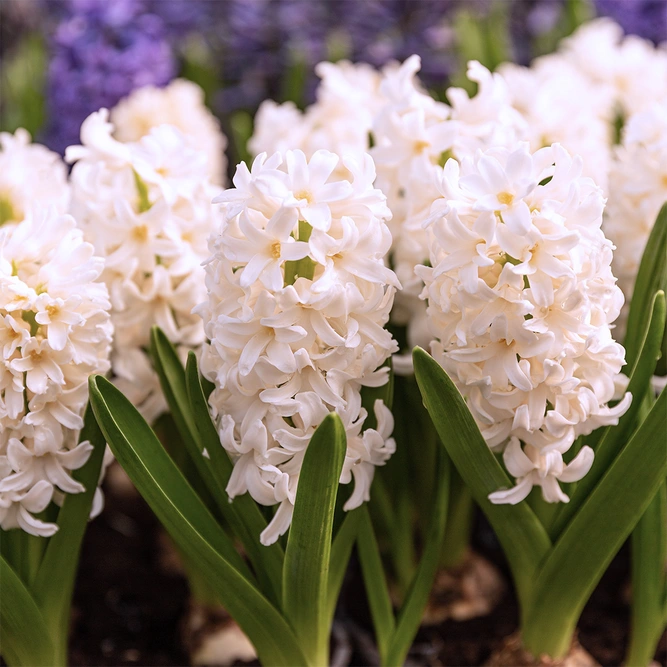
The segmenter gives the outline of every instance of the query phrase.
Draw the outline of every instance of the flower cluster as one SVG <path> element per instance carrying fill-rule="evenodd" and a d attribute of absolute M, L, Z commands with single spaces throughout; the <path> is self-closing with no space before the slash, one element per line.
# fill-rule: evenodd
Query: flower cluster
<path fill-rule="evenodd" d="M 115 138 L 122 142 L 136 142 L 146 135 L 152 128 L 167 124 L 174 126 L 189 137 L 194 148 L 206 156 L 209 167 L 209 179 L 216 184 L 223 185 L 226 179 L 226 170 L 227 166 L 225 152 L 227 140 L 220 130 L 219 122 L 207 108 L 204 103 L 204 92 L 199 86 L 185 79 L 176 79 L 163 89 L 153 86 L 145 86 L 136 90 L 117 104 L 111 111 L 111 121 L 115 128 Z"/>
<path fill-rule="evenodd" d="M 667 51 L 655 48 L 651 42 L 632 35 L 624 38 L 621 27 L 608 18 L 585 23 L 570 37 L 564 40 L 557 52 L 539 58 L 528 68 L 506 63 L 499 68 L 509 86 L 513 104 L 527 120 L 528 138 L 533 150 L 555 142 L 561 143 L 568 151 L 581 155 L 584 162 L 584 174 L 591 177 L 606 190 L 614 142 L 620 125 L 631 115 L 650 108 L 654 101 L 667 98 Z"/>
<path fill-rule="evenodd" d="M 171 125 L 160 125 L 135 142 L 122 143 L 113 138 L 114 126 L 107 121 L 108 111 L 102 110 L 87 118 L 81 129 L 82 146 L 68 147 L 66 155 L 68 161 L 75 162 L 71 176 L 72 198 L 71 209 L 86 237 L 105 260 L 103 279 L 108 286 L 112 305 L 112 319 L 116 330 L 112 356 L 112 368 L 115 383 L 141 411 L 147 420 L 152 421 L 167 407 L 147 354 L 151 325 L 158 324 L 183 356 L 205 342 L 201 320 L 190 311 L 205 298 L 204 274 L 200 263 L 207 257 L 206 238 L 214 227 L 215 211 L 211 202 L 220 189 L 210 184 L 207 157 L 194 147 L 192 139 Z"/>
<path fill-rule="evenodd" d="M 11 223 L 18 223 L 35 212 L 53 207 L 58 213 L 63 214 L 67 212 L 69 193 L 67 182 L 67 170 L 60 157 L 40 144 L 32 144 L 30 135 L 25 129 L 18 129 L 14 134 L 0 133 L 0 225 Z"/>
<path fill-rule="evenodd" d="M 575 439 L 603 425 L 614 424 L 631 402 L 629 393 L 614 408 L 607 405 L 616 395 L 615 381 L 624 363 L 624 349 L 611 338 L 610 324 L 618 315 L 624 299 L 611 272 L 612 246 L 601 231 L 604 200 L 600 189 L 588 178 L 581 176 L 582 163 L 556 144 L 531 154 L 526 143 L 515 150 L 492 149 L 460 162 L 450 159 L 441 171 L 438 187 L 441 195 L 432 205 L 433 240 L 430 255 L 431 266 L 417 268 L 426 285 L 423 295 L 428 301 L 428 316 L 433 335 L 432 352 L 459 387 L 490 448 L 503 451 L 506 468 L 518 480 L 515 488 L 493 492 L 489 498 L 495 503 L 517 503 L 526 497 L 534 485 L 541 485 L 544 498 L 549 502 L 568 501 L 558 482 L 574 482 L 585 475 L 593 462 L 593 451 L 585 446 L 566 464 Z"/>
<path fill-rule="evenodd" d="M 468 77 L 478 85 L 478 94 L 471 99 L 463 89 L 449 88 L 448 95 L 451 105 L 437 101 L 424 91 L 416 76 L 421 64 L 419 56 L 413 55 L 401 65 L 389 64 L 380 73 L 363 64 L 337 63 L 322 63 L 316 68 L 323 81 L 317 93 L 317 101 L 302 114 L 293 105 L 265 102 L 259 110 L 250 147 L 256 153 L 298 147 L 309 156 L 317 149 L 323 148 L 336 152 L 364 153 L 369 148 L 377 166 L 376 186 L 386 193 L 393 217 L 390 223 L 393 239 L 392 264 L 403 286 L 403 291 L 398 294 L 392 316 L 394 323 L 408 326 L 408 345 L 427 345 L 430 338 L 427 330 L 424 304 L 418 298 L 423 285 L 414 272 L 414 267 L 428 259 L 429 233 L 422 224 L 437 193 L 434 183 L 434 170 L 448 155 L 460 158 L 473 154 L 476 149 L 499 145 L 510 146 L 525 134 L 524 119 L 510 104 L 509 93 L 503 79 L 474 61 L 469 64 Z M 395 371 L 411 372 L 410 356 L 395 357 Z"/>
<path fill-rule="evenodd" d="M 391 216 L 382 193 L 372 187 L 376 172 L 369 155 L 342 157 L 321 149 L 308 160 L 301 150 L 257 156 L 250 171 L 243 163 L 237 169 L 233 187 L 215 200 L 223 203 L 224 219 L 219 232 L 210 238 L 211 257 L 206 264 L 208 300 L 199 307 L 210 343 L 202 357 L 202 372 L 217 385 L 210 399 L 224 448 L 235 458 L 234 470 L 227 489 L 231 498 L 248 491 L 254 499 L 265 505 L 281 504 L 272 521 L 260 538 L 265 545 L 274 542 L 290 525 L 301 463 L 312 434 L 330 410 L 338 412 L 347 432 L 347 451 L 340 481 L 348 484 L 354 477 L 355 487 L 344 509 L 355 508 L 368 498 L 375 466 L 383 464 L 394 451 L 393 422 L 389 409 L 378 399 L 374 407 L 378 428 L 362 430 L 367 416 L 360 399 L 362 386 L 383 386 L 388 380 L 388 368 L 382 366 L 397 346 L 385 328 L 398 279 L 382 262 L 392 243 L 385 221 Z M 337 177 L 341 163 L 350 178 Z"/>
<path fill-rule="evenodd" d="M 60 215 L 53 208 L 33 211 L 29 217 L 0 231 L 0 342 L 2 353 L 0 368 L 0 527 L 7 529 L 18 527 L 34 535 L 51 536 L 58 526 L 35 518 L 54 500 L 60 500 L 63 493 L 79 493 L 85 489 L 69 473 L 85 464 L 92 450 L 90 443 L 77 441 L 88 396 L 88 375 L 107 372 L 112 329 L 109 314 L 108 292 L 104 284 L 96 281 L 103 269 L 103 260 L 95 256 L 93 247 L 84 241 L 71 216 Z M 98 490 L 96 509 L 100 507 L 101 497 Z"/>
<path fill-rule="evenodd" d="M 605 213 L 604 230 L 616 247 L 613 264 L 614 269 L 628 306 L 632 295 L 641 259 L 650 233 L 660 209 L 667 200 L 667 114 L 667 96 L 661 104 L 657 103 L 649 109 L 632 116 L 624 128 L 622 143 L 616 148 L 609 178 L 609 199 Z M 617 327 L 624 332 L 628 308 L 624 308 L 623 314 Z"/>

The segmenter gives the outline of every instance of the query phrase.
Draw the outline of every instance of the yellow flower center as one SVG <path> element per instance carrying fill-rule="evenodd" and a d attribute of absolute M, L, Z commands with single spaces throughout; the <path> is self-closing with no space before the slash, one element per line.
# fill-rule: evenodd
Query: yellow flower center
<path fill-rule="evenodd" d="M 146 225 L 139 225 L 135 226 L 132 232 L 132 235 L 135 240 L 140 243 L 145 243 L 148 239 L 148 229 Z"/>
<path fill-rule="evenodd" d="M 302 191 L 300 191 L 295 193 L 294 197 L 298 200 L 305 200 L 309 203 L 307 204 L 312 204 L 314 199 L 312 193 L 306 190 Z"/>
<path fill-rule="evenodd" d="M 514 195 L 508 192 L 500 192 L 497 197 L 499 202 L 504 205 L 509 205 L 513 202 L 514 196 Z"/>
<path fill-rule="evenodd" d="M 271 256 L 275 259 L 279 259 L 281 256 L 281 244 L 279 241 L 275 241 L 271 246 Z"/>

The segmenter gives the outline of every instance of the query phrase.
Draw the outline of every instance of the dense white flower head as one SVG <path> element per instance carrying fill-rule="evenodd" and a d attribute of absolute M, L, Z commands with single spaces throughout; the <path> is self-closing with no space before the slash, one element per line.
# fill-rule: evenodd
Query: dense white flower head
<path fill-rule="evenodd" d="M 655 47 L 651 42 L 634 35 L 624 36 L 622 27 L 609 18 L 600 18 L 582 25 L 569 37 L 563 41 L 559 50 L 572 65 L 582 71 L 596 87 L 596 93 L 605 97 L 610 95 L 617 106 L 617 110 L 623 118 L 648 108 L 657 100 L 667 98 L 667 50 Z"/>
<path fill-rule="evenodd" d="M 431 351 L 460 389 L 490 448 L 503 451 L 506 468 L 518 480 L 515 488 L 493 492 L 489 498 L 495 503 L 517 503 L 526 497 L 534 485 L 541 485 L 544 498 L 549 502 L 568 501 L 558 482 L 576 482 L 590 470 L 594 451 L 585 446 L 566 464 L 575 439 L 603 425 L 616 423 L 631 401 L 629 393 L 613 409 L 607 405 L 616 395 L 615 381 L 624 363 L 624 348 L 612 339 L 610 325 L 620 312 L 624 298 L 611 272 L 612 246 L 600 229 L 605 198 L 591 179 L 581 176 L 582 162 L 557 144 L 531 153 L 526 143 L 513 150 L 491 149 L 459 162 L 450 158 L 440 172 L 439 197 L 430 208 L 433 239 L 430 251 L 430 266 L 417 268 L 426 285 L 423 296 L 428 302 L 428 318 L 434 338 Z"/>
<path fill-rule="evenodd" d="M 399 281 L 383 260 L 391 245 L 391 236 L 385 222 L 390 216 L 383 193 L 373 187 L 375 168 L 368 154 L 340 157 L 323 149 L 315 152 L 309 160 L 300 149 L 272 155 L 260 154 L 249 169 L 243 163 L 238 166 L 233 187 L 215 200 L 223 204 L 224 221 L 210 240 L 211 256 L 206 265 L 208 300 L 199 307 L 210 343 L 202 354 L 202 371 L 215 385 L 210 401 L 223 445 L 236 462 L 227 490 L 231 498 L 247 492 L 260 504 L 281 506 L 260 538 L 265 545 L 273 542 L 289 528 L 303 455 L 315 430 L 330 410 L 338 412 L 347 432 L 347 452 L 340 481 L 345 484 L 354 479 L 354 490 L 344 508 L 350 510 L 368 499 L 375 466 L 383 464 L 394 452 L 393 420 L 389 409 L 379 400 L 374 407 L 378 428 L 362 430 L 367 414 L 361 403 L 362 386 L 382 386 L 389 378 L 385 362 L 397 347 L 385 327 Z M 341 164 L 350 179 L 340 179 Z"/>
<path fill-rule="evenodd" d="M 651 108 L 630 117 L 623 131 L 622 142 L 615 151 L 610 174 L 609 200 L 605 211 L 604 230 L 615 245 L 613 268 L 626 299 L 626 304 L 619 322 L 619 329 L 625 330 L 628 306 L 632 296 L 640 262 L 649 236 L 661 207 L 667 200 L 667 97 L 661 103 L 657 103 Z"/>
<path fill-rule="evenodd" d="M 501 76 L 490 72 L 475 60 L 468 64 L 468 78 L 478 84 L 478 92 L 472 99 L 463 89 L 451 88 L 446 92 L 450 105 L 435 100 L 423 90 L 417 78 L 421 60 L 415 55 L 406 60 L 400 67 L 386 73 L 380 89 L 387 101 L 375 120 L 373 130 L 375 145 L 371 152 L 376 161 L 378 172 L 377 186 L 387 193 L 389 206 L 394 214 L 392 229 L 394 240 L 392 263 L 405 289 L 398 296 L 392 319 L 395 323 L 407 325 L 408 346 L 426 346 L 430 338 L 426 321 L 425 305 L 419 298 L 423 285 L 414 268 L 427 260 L 431 231 L 422 224 L 428 217 L 431 203 L 439 196 L 436 185 L 438 168 L 449 157 L 460 159 L 473 154 L 478 149 L 493 146 L 513 146 L 525 133 L 525 122 L 517 111 L 511 106 L 509 92 Z M 412 372 L 411 355 L 395 359 L 397 372 Z"/>
<path fill-rule="evenodd" d="M 616 108 L 612 89 L 592 83 L 587 73 L 569 59 L 558 53 L 536 59 L 529 68 L 511 63 L 500 65 L 499 71 L 507 83 L 513 105 L 527 121 L 525 139 L 529 141 L 532 151 L 558 142 L 570 152 L 581 156 L 583 161 L 583 174 L 590 177 L 606 191 L 613 139 Z"/>
<path fill-rule="evenodd" d="M 85 489 L 69 473 L 85 464 L 92 450 L 89 441 L 76 444 L 88 395 L 88 376 L 108 371 L 112 327 L 109 315 L 110 306 L 106 286 L 97 280 L 102 272 L 103 259 L 95 256 L 93 246 L 84 241 L 71 216 L 58 214 L 54 207 L 40 211 L 34 210 L 27 219 L 0 230 L 0 347 L 2 354 L 0 365 L 0 527 L 5 530 L 18 527 L 34 535 L 51 536 L 57 531 L 57 525 L 43 522 L 34 516 L 44 510 L 52 500 L 60 501 L 65 493 L 79 493 Z M 98 490 L 95 509 L 100 509 L 101 496 Z"/>
<path fill-rule="evenodd" d="M 249 142 L 249 148 L 252 154 L 283 152 L 290 149 L 301 149 L 309 159 L 316 150 L 325 149 L 340 155 L 352 153 L 363 154 L 369 150 L 369 140 L 374 118 L 384 101 L 380 93 L 381 73 L 366 63 L 353 64 L 346 61 L 336 63 L 321 62 L 314 69 L 322 80 L 317 90 L 317 101 L 302 112 L 291 102 L 279 104 L 269 100 L 262 103 L 255 118 L 254 133 Z M 342 164 L 338 166 L 342 177 L 348 177 Z"/>
<path fill-rule="evenodd" d="M 146 86 L 135 90 L 126 98 L 120 101 L 111 111 L 111 121 L 115 128 L 114 137 L 121 142 L 137 142 L 154 128 L 163 125 L 171 125 L 177 128 L 190 139 L 192 146 L 206 156 L 209 173 L 209 180 L 216 184 L 223 185 L 226 180 L 227 163 L 225 153 L 227 139 L 221 131 L 219 122 L 204 104 L 204 91 L 193 82 L 182 79 L 175 79 L 165 87 Z"/>
<path fill-rule="evenodd" d="M 38 144 L 33 144 L 29 133 L 24 129 L 20 128 L 13 134 L 2 132 L 0 136 L 0 225 L 20 222 L 32 212 L 53 206 L 58 213 L 66 213 L 69 199 L 69 191 L 67 183 L 67 170 L 59 155 Z"/>
<path fill-rule="evenodd" d="M 170 125 L 157 126 L 136 142 L 122 143 L 113 138 L 113 125 L 107 122 L 108 111 L 100 110 L 84 121 L 81 131 L 82 146 L 68 147 L 66 159 L 75 163 L 71 174 L 72 194 L 71 210 L 86 237 L 105 260 L 103 278 L 109 289 L 115 333 L 112 356 L 112 369 L 115 383 L 141 411 L 149 422 L 167 408 L 157 376 L 152 369 L 147 352 L 152 324 L 158 324 L 183 357 L 205 341 L 201 319 L 192 313 L 193 307 L 205 298 L 204 271 L 200 263 L 208 256 L 206 239 L 215 225 L 216 211 L 211 202 L 220 189 L 210 183 L 206 159 L 180 130 Z"/>

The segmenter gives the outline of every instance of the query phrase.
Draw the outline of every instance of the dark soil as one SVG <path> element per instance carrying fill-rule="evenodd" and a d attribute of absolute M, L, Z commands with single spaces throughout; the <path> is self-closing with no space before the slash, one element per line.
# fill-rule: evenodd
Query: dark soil
<path fill-rule="evenodd" d="M 187 605 L 187 586 L 184 578 L 172 569 L 165 569 L 159 561 L 159 526 L 149 509 L 136 493 L 120 495 L 107 489 L 105 511 L 89 527 L 84 544 L 80 571 L 74 599 L 70 660 L 71 666 L 188 665 L 188 659 L 182 645 L 179 626 Z M 407 659 L 409 665 L 438 666 L 481 665 L 504 638 L 517 629 L 518 607 L 511 590 L 489 616 L 464 622 L 449 621 L 432 628 L 422 628 Z M 603 666 L 621 665 L 627 640 L 628 611 L 627 598 L 628 576 L 628 554 L 623 550 L 609 568 L 585 609 L 579 625 L 579 641 Z M 373 664 L 376 659 L 358 566 L 352 562 L 337 617 L 336 634 L 354 665 Z M 502 553 L 483 518 L 479 516 L 474 533 L 473 548 L 507 572 Z M 659 665 L 667 664 L 667 638 L 663 636 L 656 658 Z"/>

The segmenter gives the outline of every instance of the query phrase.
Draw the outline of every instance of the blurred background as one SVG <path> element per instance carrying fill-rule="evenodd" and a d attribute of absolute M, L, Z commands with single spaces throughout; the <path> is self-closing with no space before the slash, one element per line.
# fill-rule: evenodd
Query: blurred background
<path fill-rule="evenodd" d="M 253 114 L 263 99 L 291 100 L 302 107 L 311 102 L 317 81 L 313 66 L 323 60 L 365 61 L 377 66 L 418 53 L 422 59 L 421 78 L 438 98 L 450 84 L 470 85 L 463 75 L 466 61 L 475 58 L 491 69 L 507 59 L 526 64 L 534 57 L 552 51 L 561 38 L 571 33 L 580 23 L 596 15 L 612 16 L 627 31 L 659 43 L 667 39 L 667 0 L 0 0 L 0 131 L 12 131 L 21 125 L 30 131 L 35 139 L 62 153 L 67 145 L 77 143 L 81 121 L 99 107 L 111 107 L 136 88 L 149 84 L 161 86 L 178 76 L 193 80 L 205 90 L 207 104 L 220 119 L 225 133 L 230 137 L 230 166 L 245 156 L 243 148 L 250 133 Z"/>

